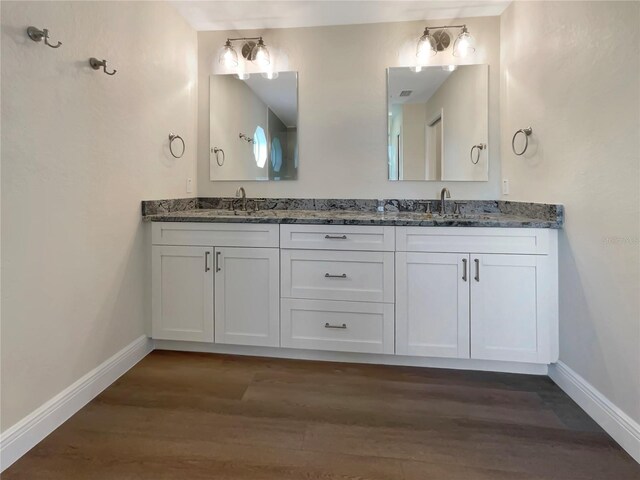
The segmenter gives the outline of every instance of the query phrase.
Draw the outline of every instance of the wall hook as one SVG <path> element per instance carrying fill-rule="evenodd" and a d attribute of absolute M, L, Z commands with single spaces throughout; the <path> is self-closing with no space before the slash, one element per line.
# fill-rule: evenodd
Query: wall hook
<path fill-rule="evenodd" d="M 90 57 L 89 62 L 90 66 L 95 70 L 101 69 L 99 68 L 102 67 L 105 74 L 109 75 L 113 75 L 118 71 L 116 70 L 111 71 L 113 72 L 108 72 L 107 69 L 107 61 L 103 59 L 101 61 L 94 57 Z"/>
<path fill-rule="evenodd" d="M 43 29 L 41 30 L 32 26 L 28 26 L 27 33 L 30 39 L 31 39 L 35 42 L 39 42 L 44 38 L 44 43 L 48 46 L 52 48 L 58 48 L 63 44 L 58 41 L 56 45 L 49 43 L 49 33 L 48 29 Z"/>

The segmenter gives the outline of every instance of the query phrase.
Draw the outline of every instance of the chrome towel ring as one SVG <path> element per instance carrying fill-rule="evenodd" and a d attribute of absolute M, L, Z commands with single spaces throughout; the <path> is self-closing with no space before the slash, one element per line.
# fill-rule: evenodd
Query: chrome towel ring
<path fill-rule="evenodd" d="M 520 156 L 524 154 L 527 150 L 529 143 L 529 137 L 532 133 L 532 127 L 517 130 L 513 136 L 512 141 L 512 149 L 515 155 Z M 525 145 L 521 152 L 516 152 L 515 142 L 516 138 L 519 133 L 525 134 Z"/>
<path fill-rule="evenodd" d="M 225 153 L 223 149 L 216 147 L 212 148 L 212 153 L 214 153 L 218 166 L 223 166 L 225 161 Z M 222 153 L 222 161 L 220 161 L 220 157 L 217 153 Z"/>
<path fill-rule="evenodd" d="M 471 147 L 470 154 L 470 159 L 473 164 L 478 164 L 480 157 L 480 152 L 486 148 L 486 144 L 482 143 L 478 144 Z M 474 150 L 478 151 L 475 157 L 475 162 L 474 159 Z"/>
<path fill-rule="evenodd" d="M 170 133 L 169 136 L 169 147 L 171 155 L 176 158 L 180 158 L 184 155 L 186 147 L 183 138 L 179 135 L 175 135 L 177 134 Z M 180 155 L 176 155 L 173 150 L 172 143 L 173 145 L 174 140 L 179 140 L 182 144 L 182 151 Z"/>

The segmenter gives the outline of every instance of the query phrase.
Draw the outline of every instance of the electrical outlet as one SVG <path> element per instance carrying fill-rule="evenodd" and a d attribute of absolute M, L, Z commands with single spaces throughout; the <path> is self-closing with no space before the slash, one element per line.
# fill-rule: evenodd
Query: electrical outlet
<path fill-rule="evenodd" d="M 509 180 L 507 179 L 503 179 L 502 182 L 502 194 L 504 195 L 508 195 L 509 193 Z"/>
<path fill-rule="evenodd" d="M 193 191 L 193 183 L 192 178 L 187 178 L 186 183 L 186 193 L 192 193 Z"/>

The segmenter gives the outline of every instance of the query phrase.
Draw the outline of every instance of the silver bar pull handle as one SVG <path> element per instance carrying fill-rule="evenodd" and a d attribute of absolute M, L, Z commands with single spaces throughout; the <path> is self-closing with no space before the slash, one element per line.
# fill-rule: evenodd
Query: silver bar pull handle
<path fill-rule="evenodd" d="M 221 271 L 220 264 L 219 260 L 221 252 L 219 251 L 216 252 L 215 263 L 215 271 L 217 272 Z"/>
<path fill-rule="evenodd" d="M 324 239 L 339 239 L 346 240 L 347 238 L 347 236 L 345 235 L 325 235 Z"/>
<path fill-rule="evenodd" d="M 346 324 L 343 323 L 342 325 L 332 325 L 327 322 L 324 326 L 325 328 L 340 329 L 345 329 L 347 328 Z"/>
<path fill-rule="evenodd" d="M 324 274 L 325 278 L 347 278 L 347 277 L 346 273 L 341 274 L 339 275 L 335 275 L 327 273 Z"/>
<path fill-rule="evenodd" d="M 467 260 L 465 257 L 463 260 L 462 258 L 463 267 L 463 271 L 462 280 L 466 282 L 467 280 Z"/>
<path fill-rule="evenodd" d="M 474 259 L 474 260 L 476 267 L 476 272 L 475 279 L 478 283 L 480 280 L 480 273 L 479 275 L 480 266 L 479 259 Z"/>
<path fill-rule="evenodd" d="M 209 272 L 210 271 L 209 264 L 209 257 L 210 253 L 211 252 L 207 251 L 205 253 L 205 272 Z"/>

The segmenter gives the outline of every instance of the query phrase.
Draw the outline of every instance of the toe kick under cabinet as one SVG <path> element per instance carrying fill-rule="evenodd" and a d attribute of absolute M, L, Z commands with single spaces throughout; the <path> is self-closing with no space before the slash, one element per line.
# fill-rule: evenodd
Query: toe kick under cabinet
<path fill-rule="evenodd" d="M 557 231 L 552 229 L 451 227 L 412 227 L 297 224 L 152 223 L 152 335 L 155 339 L 272 347 L 426 357 L 439 357 L 547 364 L 557 361 L 558 353 Z"/>

